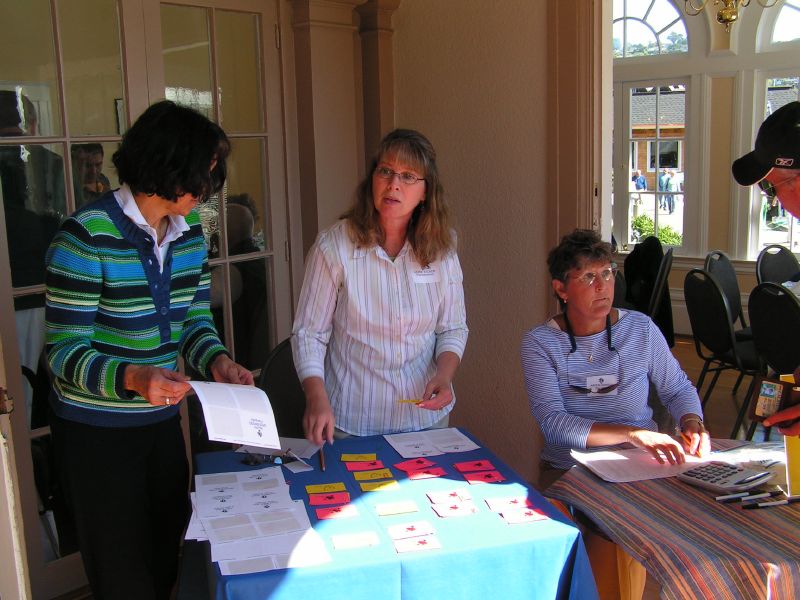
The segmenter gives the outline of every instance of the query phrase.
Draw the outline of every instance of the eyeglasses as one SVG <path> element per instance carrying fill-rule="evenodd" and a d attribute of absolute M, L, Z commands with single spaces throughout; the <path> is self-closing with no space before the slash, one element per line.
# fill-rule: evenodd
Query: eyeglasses
<path fill-rule="evenodd" d="M 612 263 L 611 267 L 604 269 L 598 273 L 592 272 L 586 272 L 579 276 L 574 277 L 577 281 L 581 282 L 587 286 L 592 286 L 596 281 L 599 276 L 604 282 L 608 282 L 614 278 L 615 278 L 617 271 L 617 264 Z"/>
<path fill-rule="evenodd" d="M 774 199 L 777 195 L 777 187 L 782 185 L 796 178 L 800 173 L 796 173 L 780 181 L 776 184 L 774 184 L 765 178 L 759 181 L 758 185 L 761 190 L 770 200 Z"/>
<path fill-rule="evenodd" d="M 396 175 L 404 185 L 412 185 L 424 180 L 424 177 L 418 177 L 409 172 L 396 172 L 386 167 L 377 167 L 375 170 L 375 174 L 382 179 L 392 181 L 395 175 Z"/>

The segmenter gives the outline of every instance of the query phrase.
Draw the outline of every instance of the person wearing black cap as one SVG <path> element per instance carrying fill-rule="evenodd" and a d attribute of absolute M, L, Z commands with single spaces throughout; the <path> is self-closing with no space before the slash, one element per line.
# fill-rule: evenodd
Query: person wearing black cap
<path fill-rule="evenodd" d="M 760 188 L 771 200 L 777 197 L 784 208 L 797 218 L 800 218 L 800 102 L 794 101 L 783 106 L 770 115 L 761 125 L 756 138 L 754 150 L 733 162 L 732 167 L 733 176 L 739 184 L 746 186 L 758 184 Z M 783 435 L 800 435 L 800 405 L 795 405 L 770 417 L 764 421 L 764 426 L 771 426 L 776 423 L 788 421 L 795 421 L 792 425 L 778 429 Z M 800 367 L 795 373 L 795 379 L 800 381 Z"/>

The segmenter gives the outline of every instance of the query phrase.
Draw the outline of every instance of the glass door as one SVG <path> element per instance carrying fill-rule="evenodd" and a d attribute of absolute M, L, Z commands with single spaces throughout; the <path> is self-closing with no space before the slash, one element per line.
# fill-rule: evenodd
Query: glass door
<path fill-rule="evenodd" d="M 30 581 L 34 598 L 53 598 L 86 585 L 69 513 L 59 488 L 47 417 L 48 373 L 44 359 L 44 254 L 58 226 L 69 213 L 118 185 L 110 160 L 128 124 L 150 103 L 165 97 L 198 109 L 222 125 L 231 137 L 233 148 L 226 190 L 200 208 L 213 267 L 213 313 L 224 339 L 238 361 L 257 371 L 271 348 L 291 331 L 291 313 L 286 206 L 279 47 L 274 42 L 278 8 L 275 0 L 228 0 L 162 3 L 157 0 L 32 0 L 0 3 L 0 21 L 10 25 L 0 40 L 0 228 L 0 333 L 9 392 L 16 400 L 10 419 Z"/>

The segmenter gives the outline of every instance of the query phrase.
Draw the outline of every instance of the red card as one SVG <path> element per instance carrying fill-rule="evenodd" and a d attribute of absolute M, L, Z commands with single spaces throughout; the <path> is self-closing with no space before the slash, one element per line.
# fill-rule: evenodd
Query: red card
<path fill-rule="evenodd" d="M 420 470 L 434 465 L 435 463 L 425 458 L 419 457 L 421 458 L 412 459 L 395 464 L 394 467 L 400 470 L 407 471 L 405 472 Z"/>
<path fill-rule="evenodd" d="M 497 471 L 476 471 L 476 472 L 463 473 L 464 478 L 471 484 L 486 483 L 493 483 L 505 481 L 505 477 Z"/>
<path fill-rule="evenodd" d="M 431 478 L 440 477 L 446 475 L 445 469 L 438 467 L 432 467 L 428 468 L 410 471 L 406 472 L 409 479 L 414 480 Z"/>
<path fill-rule="evenodd" d="M 381 460 L 375 460 L 377 461 L 361 462 L 347 462 L 345 463 L 347 471 L 357 471 L 374 470 L 381 469 L 385 468 Z"/>
<path fill-rule="evenodd" d="M 462 472 L 485 471 L 489 471 L 496 470 L 496 468 L 489 460 L 477 460 L 475 461 L 470 461 L 455 463 L 454 466 L 458 471 Z"/>
<path fill-rule="evenodd" d="M 342 504 L 346 504 L 350 502 L 350 496 L 348 492 L 333 492 L 331 493 L 317 493 L 309 494 L 309 505 L 316 506 L 323 505 Z"/>
<path fill-rule="evenodd" d="M 315 509 L 316 513 L 318 519 L 323 520 L 358 516 L 358 511 L 353 503 L 344 506 L 319 508 Z"/>

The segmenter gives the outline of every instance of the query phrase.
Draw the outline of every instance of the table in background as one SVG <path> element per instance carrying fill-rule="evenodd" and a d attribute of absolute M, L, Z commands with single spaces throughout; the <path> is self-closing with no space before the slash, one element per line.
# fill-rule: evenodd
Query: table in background
<path fill-rule="evenodd" d="M 741 600 L 746 599 L 796 600 L 800 595 L 800 504 L 744 511 L 738 503 L 724 504 L 715 501 L 713 492 L 689 485 L 673 477 L 629 483 L 608 483 L 581 466 L 572 468 L 546 491 L 548 496 L 562 501 L 583 513 L 614 541 L 640 562 L 662 586 L 662 598 L 694 600 L 698 598 Z"/>
<path fill-rule="evenodd" d="M 319 472 L 316 455 L 311 461 L 316 471 L 296 474 L 283 470 L 292 498 L 305 500 L 311 523 L 324 540 L 333 561 L 324 565 L 222 577 L 216 564 L 210 567 L 215 578 L 217 600 L 300 599 L 323 596 L 328 600 L 423 599 L 447 599 L 492 598 L 515 600 L 523 598 L 565 598 L 589 600 L 597 597 L 596 587 L 580 533 L 572 523 L 485 447 L 474 451 L 429 457 L 447 471 L 446 477 L 412 481 L 392 465 L 405 460 L 380 436 L 336 440 L 333 447 L 325 445 L 327 471 Z M 359 517 L 318 521 L 305 492 L 306 484 L 343 482 L 359 512 Z M 396 491 L 361 492 L 352 472 L 347 472 L 339 457 L 344 453 L 376 453 L 400 484 Z M 397 554 L 386 529 L 389 525 L 427 519 L 434 527 L 443 549 Z M 525 524 L 507 525 L 498 514 L 489 511 L 484 498 L 524 494 L 551 519 Z M 438 518 L 425 494 L 432 490 L 448 490 L 460 486 L 467 487 L 480 513 L 468 517 Z M 455 469 L 452 463 L 488 458 L 506 479 L 503 483 L 469 485 Z M 242 454 L 220 452 L 197 455 L 198 472 L 205 473 L 251 470 L 241 462 Z M 377 532 L 381 543 L 374 547 L 336 551 L 331 542 L 331 535 L 370 530 Z M 420 512 L 384 517 L 376 516 L 374 504 L 413 499 Z"/>

